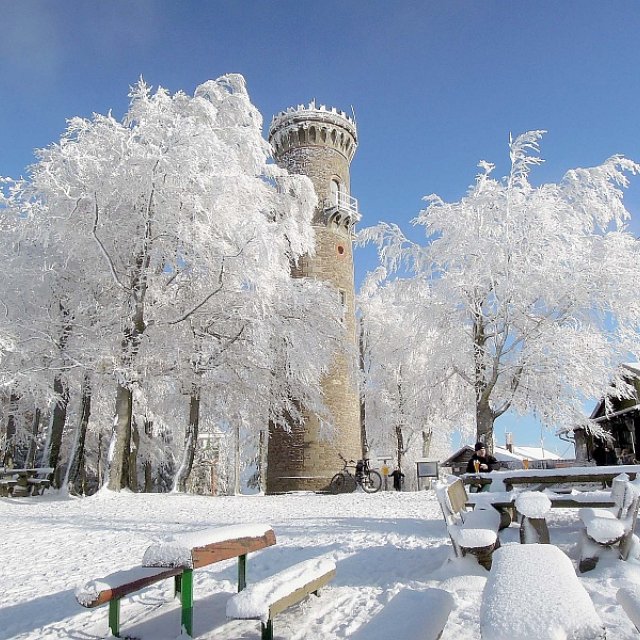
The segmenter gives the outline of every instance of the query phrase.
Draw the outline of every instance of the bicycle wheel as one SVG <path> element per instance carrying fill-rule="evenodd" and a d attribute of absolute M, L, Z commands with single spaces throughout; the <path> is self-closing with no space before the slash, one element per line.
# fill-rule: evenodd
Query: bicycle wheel
<path fill-rule="evenodd" d="M 332 494 L 350 493 L 354 491 L 356 486 L 355 480 L 350 475 L 343 473 L 335 474 L 330 483 L 330 490 Z"/>
<path fill-rule="evenodd" d="M 381 476 L 377 471 L 371 470 L 363 477 L 362 482 L 362 487 L 365 492 L 370 493 L 375 493 L 379 491 L 382 485 L 382 480 Z"/>

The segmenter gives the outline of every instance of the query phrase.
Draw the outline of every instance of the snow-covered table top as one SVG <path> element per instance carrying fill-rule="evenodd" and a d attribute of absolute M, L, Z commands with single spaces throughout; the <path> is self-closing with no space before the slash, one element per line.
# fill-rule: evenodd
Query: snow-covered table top
<path fill-rule="evenodd" d="M 484 589 L 480 615 L 482 640 L 529 640 L 533 638 L 559 638 L 575 640 L 597 640 L 605 637 L 604 627 L 586 591 L 580 582 L 569 558 L 556 547 L 548 544 L 536 544 L 518 545 L 506 545 L 494 552 L 491 571 Z"/>
<path fill-rule="evenodd" d="M 271 526 L 267 524 L 245 524 L 211 528 L 172 536 L 166 540 L 153 544 L 147 548 L 143 557 L 142 565 L 146 567 L 175 567 L 180 566 L 192 569 L 239 556 L 275 544 L 275 538 Z"/>
<path fill-rule="evenodd" d="M 477 483 L 482 484 L 490 483 L 493 490 L 498 491 L 503 491 L 512 485 L 529 483 L 546 484 L 566 484 L 586 482 L 597 482 L 605 480 L 609 481 L 621 473 L 627 473 L 633 480 L 640 472 L 640 465 L 609 465 L 607 466 L 590 466 L 568 467 L 553 469 L 503 470 L 488 472 L 481 472 L 477 474 L 465 474 L 461 476 L 466 483 L 471 484 Z"/>

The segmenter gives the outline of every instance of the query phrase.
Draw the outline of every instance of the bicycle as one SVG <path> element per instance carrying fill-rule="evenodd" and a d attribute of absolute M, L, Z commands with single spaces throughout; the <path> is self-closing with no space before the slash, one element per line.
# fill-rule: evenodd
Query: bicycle
<path fill-rule="evenodd" d="M 330 483 L 330 490 L 332 494 L 349 493 L 354 492 L 359 484 L 366 493 L 375 493 L 379 491 L 382 485 L 382 479 L 380 474 L 376 471 L 369 468 L 369 459 L 364 459 L 356 461 L 352 460 L 347 461 L 341 454 L 338 454 L 343 462 L 343 469 L 334 475 Z M 350 468 L 354 468 L 356 473 L 351 473 Z"/>

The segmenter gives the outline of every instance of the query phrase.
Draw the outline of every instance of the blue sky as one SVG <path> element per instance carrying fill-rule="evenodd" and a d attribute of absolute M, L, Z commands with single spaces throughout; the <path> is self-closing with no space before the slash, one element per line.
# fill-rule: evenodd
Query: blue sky
<path fill-rule="evenodd" d="M 199 83 L 232 71 L 244 74 L 252 100 L 268 124 L 272 115 L 286 107 L 313 100 L 357 113 L 360 145 L 352 166 L 352 194 L 359 199 L 364 226 L 383 220 L 397 222 L 407 231 L 424 195 L 436 192 L 447 200 L 458 199 L 473 180 L 479 159 L 497 163 L 496 176 L 507 172 L 507 136 L 531 129 L 547 129 L 541 150 L 546 163 L 534 172 L 534 181 L 558 181 L 569 167 L 596 165 L 617 152 L 640 161 L 640 2 L 636 0 L 537 0 L 533 2 L 506 0 L 329 0 L 317 1 L 93 0 L 0 0 L 2 27 L 0 34 L 0 175 L 17 177 L 34 160 L 33 151 L 58 139 L 69 117 L 111 110 L 118 118 L 126 111 L 129 87 L 142 75 L 152 85 L 191 93 Z M 497 422 L 497 436 L 513 427 L 517 444 L 537 442 L 540 433 L 529 421 Z M 640 234 L 640 176 L 626 195 L 627 206 L 635 217 L 630 229 Z M 356 251 L 356 277 L 359 282 L 373 263 L 370 250 Z"/>

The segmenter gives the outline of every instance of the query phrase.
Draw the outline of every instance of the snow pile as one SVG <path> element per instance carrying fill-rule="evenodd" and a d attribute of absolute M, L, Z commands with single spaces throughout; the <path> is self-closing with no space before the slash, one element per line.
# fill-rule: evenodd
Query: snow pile
<path fill-rule="evenodd" d="M 299 563 L 258 583 L 249 585 L 242 591 L 227 601 L 226 610 L 227 617 L 241 619 L 260 619 L 264 624 L 268 620 L 270 606 L 286 596 L 316 580 L 328 573 L 336 570 L 336 563 L 324 557 Z"/>
<path fill-rule="evenodd" d="M 640 585 L 636 584 L 628 587 L 621 588 L 617 591 L 616 598 L 626 613 L 633 622 L 636 628 L 640 629 Z"/>
<path fill-rule="evenodd" d="M 440 636 L 440 631 L 444 627 L 451 612 L 455 605 L 452 595 L 443 589 L 431 588 L 423 591 L 404 589 L 392 598 L 376 616 L 368 623 L 359 628 L 355 634 L 348 636 L 352 640 L 388 640 L 392 638 L 398 638 L 400 628 L 403 638 L 426 640 L 437 640 Z"/>
<path fill-rule="evenodd" d="M 176 535 L 163 542 L 156 543 L 148 547 L 143 556 L 142 564 L 146 567 L 178 567 L 193 568 L 192 549 L 200 548 L 229 540 L 264 536 L 272 528 L 268 524 L 249 524 L 247 525 L 236 525 L 212 528 Z"/>
<path fill-rule="evenodd" d="M 551 507 L 551 501 L 548 496 L 543 493 L 535 491 L 524 491 L 518 495 L 515 501 L 515 505 L 518 512 L 524 516 L 529 518 L 536 519 L 545 518 Z"/>
<path fill-rule="evenodd" d="M 534 637 L 554 640 L 594 640 L 606 637 L 604 627 L 587 593 L 577 577 L 572 564 L 568 557 L 552 544 L 506 545 L 494 552 L 492 568 L 484 590 L 480 616 L 483 640 L 529 640 Z"/>

